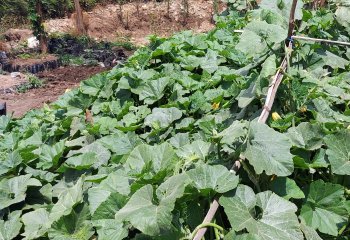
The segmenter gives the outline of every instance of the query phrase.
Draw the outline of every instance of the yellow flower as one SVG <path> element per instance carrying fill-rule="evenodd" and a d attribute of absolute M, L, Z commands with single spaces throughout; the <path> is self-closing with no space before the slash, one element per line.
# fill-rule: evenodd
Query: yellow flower
<path fill-rule="evenodd" d="M 219 109 L 220 105 L 220 103 L 213 103 L 212 105 L 212 109 L 215 110 Z"/>
<path fill-rule="evenodd" d="M 69 88 L 65 90 L 65 93 L 70 92 L 72 90 Z"/>
<path fill-rule="evenodd" d="M 307 112 L 307 107 L 306 106 L 303 106 L 300 108 L 300 112 L 304 113 Z"/>
<path fill-rule="evenodd" d="M 280 115 L 276 112 L 272 113 L 272 118 L 274 121 L 279 120 L 281 119 Z"/>

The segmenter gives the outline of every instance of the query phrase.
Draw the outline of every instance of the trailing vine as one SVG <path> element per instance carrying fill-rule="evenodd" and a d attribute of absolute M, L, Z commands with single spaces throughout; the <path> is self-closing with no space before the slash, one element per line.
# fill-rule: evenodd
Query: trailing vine
<path fill-rule="evenodd" d="M 40 0 L 29 0 L 29 20 L 30 20 L 34 36 L 36 36 L 40 43 L 41 52 L 46 53 L 47 49 L 47 39 L 48 35 L 44 27 L 43 22 L 42 5 L 42 1 Z"/>

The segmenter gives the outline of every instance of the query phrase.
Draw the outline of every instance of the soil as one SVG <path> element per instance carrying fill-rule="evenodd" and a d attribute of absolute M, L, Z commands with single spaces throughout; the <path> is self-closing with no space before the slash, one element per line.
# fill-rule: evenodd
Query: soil
<path fill-rule="evenodd" d="M 23 59 L 19 58 L 11 60 L 10 61 L 11 64 L 16 66 L 20 66 L 20 67 L 33 65 L 37 64 L 41 64 L 45 62 L 52 61 L 57 61 L 58 59 L 56 56 L 52 55 L 42 55 L 44 56 L 40 56 L 33 58 Z"/>
<path fill-rule="evenodd" d="M 55 69 L 50 71 L 37 74 L 38 78 L 45 79 L 45 83 L 44 87 L 36 89 L 31 89 L 24 93 L 15 93 L 17 92 L 8 93 L 0 92 L 0 102 L 7 102 L 7 110 L 8 114 L 13 113 L 13 117 L 20 117 L 24 115 L 29 110 L 42 107 L 44 103 L 50 103 L 58 99 L 58 97 L 64 93 L 67 89 L 71 89 L 79 86 L 80 81 L 84 80 L 91 76 L 109 69 L 98 66 L 89 67 L 85 66 L 81 66 L 77 67 L 70 66 L 62 68 Z"/>
<path fill-rule="evenodd" d="M 20 73 L 15 77 L 12 77 L 10 74 L 6 75 L 0 75 L 0 97 L 1 95 L 1 94 L 5 94 L 7 92 L 14 92 L 16 87 L 27 82 L 27 79 L 25 75 Z M 1 96 L 0 98 L 1 100 Z"/>
<path fill-rule="evenodd" d="M 143 45 L 148 43 L 147 36 L 155 34 L 164 37 L 169 36 L 176 32 L 183 30 L 190 29 L 196 32 L 205 32 L 215 27 L 212 22 L 213 10 L 213 0 L 189 0 L 189 13 L 187 18 L 184 17 L 182 4 L 182 0 L 174 0 L 170 1 L 169 16 L 167 12 L 167 1 L 158 2 L 152 1 L 145 3 L 140 3 L 137 12 L 137 3 L 134 2 L 123 5 L 120 12 L 119 5 L 111 4 L 104 6 L 98 6 L 90 12 L 84 14 L 84 23 L 88 28 L 88 35 L 98 40 L 113 41 L 122 40 L 126 38 L 131 40 L 135 45 Z M 45 27 L 49 33 L 74 33 L 74 15 L 72 18 L 58 19 L 53 19 L 45 22 Z M 226 7 L 222 2 L 219 9 L 222 10 Z"/>
<path fill-rule="evenodd" d="M 88 35 L 96 40 L 100 40 L 113 42 L 118 41 L 130 41 L 137 45 L 144 45 L 148 43 L 147 36 L 154 34 L 163 37 L 167 37 L 178 31 L 190 29 L 194 32 L 204 32 L 208 31 L 214 27 L 212 20 L 213 12 L 213 0 L 189 0 L 188 16 L 185 18 L 182 0 L 170 0 L 169 15 L 167 9 L 167 1 L 158 2 L 154 1 L 124 4 L 121 9 L 118 4 L 111 4 L 103 6 L 98 6 L 90 12 L 84 14 L 85 18 L 84 23 L 88 30 Z M 68 89 L 77 87 L 81 81 L 97 73 L 108 70 L 109 69 L 98 66 L 83 66 L 75 67 L 71 66 L 52 70 L 40 73 L 36 76 L 47 79 L 44 87 L 37 89 L 33 89 L 21 94 L 14 91 L 0 91 L 0 103 L 6 101 L 8 113 L 13 112 L 15 117 L 21 117 L 31 109 L 42 107 L 44 103 L 50 103 L 54 101 Z M 30 30 L 26 30 L 10 29 L 5 36 L 6 43 L 1 43 L 1 48 L 15 49 L 20 48 L 25 44 L 27 39 L 32 34 Z M 49 20 L 45 22 L 45 28 L 50 33 L 65 33 L 74 34 L 74 15 L 70 18 Z M 14 86 L 21 82 L 17 79 L 13 79 L 8 75 L 0 75 L 0 88 L 5 89 L 9 85 Z M 22 59 L 18 59 L 18 64 L 27 64 L 37 60 L 30 59 L 26 60 Z M 221 3 L 219 9 L 221 11 L 225 8 L 225 4 Z"/>

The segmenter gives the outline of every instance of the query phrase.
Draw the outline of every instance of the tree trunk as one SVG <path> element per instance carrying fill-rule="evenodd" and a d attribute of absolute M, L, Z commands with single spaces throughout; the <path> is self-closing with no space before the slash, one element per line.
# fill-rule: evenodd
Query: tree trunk
<path fill-rule="evenodd" d="M 167 0 L 167 16 L 166 14 L 167 18 L 171 19 L 170 18 L 170 0 Z"/>
<path fill-rule="evenodd" d="M 80 5 L 79 0 L 74 0 L 74 2 L 76 13 L 76 29 L 78 34 L 81 35 L 86 35 L 87 33 L 86 28 L 85 30 L 83 19 L 83 15 L 82 10 Z"/>
<path fill-rule="evenodd" d="M 45 33 L 40 33 L 38 37 L 39 37 L 39 41 L 41 53 L 46 54 L 48 50 L 47 35 L 46 37 Z M 40 25 L 42 25 L 43 14 L 42 9 L 42 5 L 41 1 L 37 0 L 36 3 L 36 10 L 39 20 L 38 20 Z"/>

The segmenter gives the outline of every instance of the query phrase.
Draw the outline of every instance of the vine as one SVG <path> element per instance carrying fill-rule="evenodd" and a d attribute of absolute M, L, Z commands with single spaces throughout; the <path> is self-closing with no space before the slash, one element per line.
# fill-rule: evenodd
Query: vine
<path fill-rule="evenodd" d="M 48 35 L 46 31 L 45 30 L 43 23 L 42 2 L 41 0 L 29 0 L 29 20 L 30 20 L 34 36 L 39 40 L 40 44 L 40 49 L 42 53 L 46 53 L 47 51 L 47 39 Z"/>

